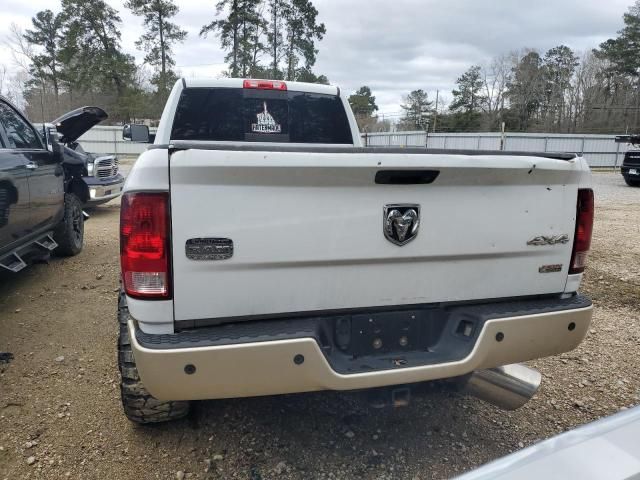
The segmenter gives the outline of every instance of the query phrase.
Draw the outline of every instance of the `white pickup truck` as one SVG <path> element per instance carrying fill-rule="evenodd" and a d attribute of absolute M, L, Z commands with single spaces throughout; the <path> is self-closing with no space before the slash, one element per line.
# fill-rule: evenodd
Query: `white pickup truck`
<path fill-rule="evenodd" d="M 176 83 L 165 107 L 153 145 L 138 158 L 126 181 L 121 209 L 121 261 L 123 290 L 119 302 L 119 362 L 124 412 L 137 423 L 159 422 L 186 415 L 190 400 L 268 395 L 323 390 L 349 390 L 388 386 L 395 405 L 406 401 L 406 385 L 439 379 L 463 379 L 468 391 L 506 408 L 516 408 L 533 395 L 541 379 L 537 372 L 515 363 L 569 351 L 582 342 L 592 317 L 591 300 L 577 293 L 590 244 L 594 209 L 590 172 L 585 160 L 578 155 L 362 147 L 356 122 L 344 95 L 336 86 L 240 79 L 201 80 L 185 79 Z M 127 126 L 128 138 L 147 140 L 143 126 Z"/>

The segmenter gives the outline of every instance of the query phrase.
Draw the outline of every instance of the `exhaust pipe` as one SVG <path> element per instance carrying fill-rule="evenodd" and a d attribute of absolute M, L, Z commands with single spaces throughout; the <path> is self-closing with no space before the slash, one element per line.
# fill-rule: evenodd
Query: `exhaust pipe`
<path fill-rule="evenodd" d="M 541 373 L 521 364 L 512 364 L 494 368 L 475 371 L 468 378 L 462 389 L 464 393 L 474 396 L 506 410 L 516 410 L 528 402 L 536 394 L 541 382 Z"/>

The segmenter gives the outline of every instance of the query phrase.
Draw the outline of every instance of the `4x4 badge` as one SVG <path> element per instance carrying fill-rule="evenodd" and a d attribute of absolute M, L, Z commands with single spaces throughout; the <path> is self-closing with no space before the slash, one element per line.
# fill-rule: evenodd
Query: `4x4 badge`
<path fill-rule="evenodd" d="M 420 224 L 420 205 L 416 204 L 386 204 L 383 210 L 383 229 L 385 238 L 396 245 L 403 246 L 412 240 L 417 236 Z"/>

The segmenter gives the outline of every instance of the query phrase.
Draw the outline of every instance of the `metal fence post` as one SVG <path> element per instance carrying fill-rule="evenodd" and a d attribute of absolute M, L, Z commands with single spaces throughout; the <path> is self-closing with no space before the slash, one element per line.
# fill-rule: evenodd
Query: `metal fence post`
<path fill-rule="evenodd" d="M 113 132 L 114 141 L 113 148 L 114 155 L 118 155 L 118 150 L 117 148 L 118 140 L 117 136 L 118 130 L 114 129 Z"/>

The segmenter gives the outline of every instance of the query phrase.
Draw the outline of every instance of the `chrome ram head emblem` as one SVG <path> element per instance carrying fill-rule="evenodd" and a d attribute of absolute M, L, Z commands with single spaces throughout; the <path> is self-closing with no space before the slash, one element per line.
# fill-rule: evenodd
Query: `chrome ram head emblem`
<path fill-rule="evenodd" d="M 403 246 L 412 240 L 417 236 L 420 223 L 420 205 L 414 204 L 389 204 L 384 206 L 383 215 L 383 227 L 385 238 L 396 245 Z"/>

